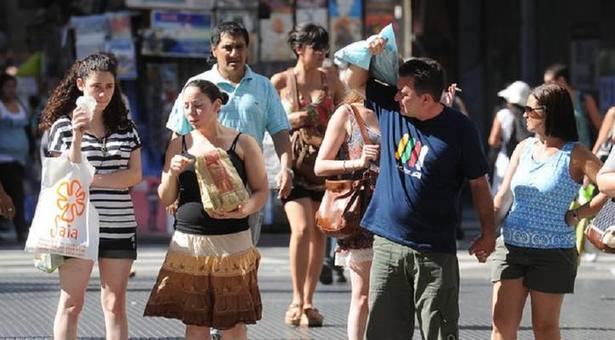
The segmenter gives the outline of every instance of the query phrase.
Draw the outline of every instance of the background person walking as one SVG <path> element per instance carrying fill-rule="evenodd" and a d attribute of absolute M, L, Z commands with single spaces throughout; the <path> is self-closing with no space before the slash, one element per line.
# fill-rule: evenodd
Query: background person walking
<path fill-rule="evenodd" d="M 288 40 L 290 47 L 297 57 L 297 64 L 292 68 L 272 76 L 271 80 L 279 93 L 293 131 L 293 148 L 305 150 L 300 157 L 297 151 L 294 156 L 296 161 L 301 157 L 308 166 L 294 166 L 293 188 L 289 195 L 282 199 L 291 229 L 291 236 L 289 248 L 293 296 L 292 301 L 285 316 L 285 322 L 290 325 L 322 326 L 324 316 L 313 306 L 313 297 L 323 263 L 325 247 L 325 236 L 316 228 L 314 217 L 324 193 L 324 179 L 315 176 L 312 162 L 309 166 L 308 159 L 314 160 L 326 128 L 327 123 L 337 103 L 342 99 L 344 92 L 343 86 L 335 74 L 326 72 L 320 69 L 329 50 L 329 36 L 325 28 L 312 24 L 302 24 L 289 32 Z"/>
<path fill-rule="evenodd" d="M 12 199 L 13 206 L 9 214 L 15 227 L 18 243 L 23 243 L 27 240 L 28 230 L 24 214 L 24 184 L 25 166 L 29 157 L 29 145 L 28 132 L 30 128 L 30 121 L 26 109 L 19 101 L 16 94 L 17 84 L 17 78 L 3 72 L 0 77 L 0 181 L 5 191 Z"/>

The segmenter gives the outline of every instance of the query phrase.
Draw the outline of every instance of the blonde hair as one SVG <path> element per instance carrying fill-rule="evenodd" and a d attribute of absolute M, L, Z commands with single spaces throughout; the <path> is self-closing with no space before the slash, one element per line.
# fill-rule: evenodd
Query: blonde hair
<path fill-rule="evenodd" d="M 353 104 L 357 103 L 362 105 L 364 100 L 365 100 L 364 96 L 359 92 L 353 89 L 346 94 L 339 105 L 349 104 Z"/>

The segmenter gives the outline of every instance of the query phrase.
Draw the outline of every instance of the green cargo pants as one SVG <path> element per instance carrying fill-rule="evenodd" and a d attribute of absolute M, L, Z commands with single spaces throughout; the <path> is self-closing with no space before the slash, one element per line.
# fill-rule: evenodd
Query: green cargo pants
<path fill-rule="evenodd" d="M 366 340 L 402 340 L 412 339 L 414 328 L 415 314 L 418 321 L 422 338 L 426 340 L 458 340 L 458 330 L 459 308 L 458 304 L 459 286 L 459 272 L 458 261 L 455 253 L 438 253 L 420 252 L 375 235 L 373 260 L 371 268 L 369 295 L 369 315 L 366 333 Z"/>

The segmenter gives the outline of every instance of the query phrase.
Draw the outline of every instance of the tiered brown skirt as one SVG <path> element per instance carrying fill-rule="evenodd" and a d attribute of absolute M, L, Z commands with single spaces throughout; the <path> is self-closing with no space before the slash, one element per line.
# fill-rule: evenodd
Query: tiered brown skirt
<path fill-rule="evenodd" d="M 259 252 L 252 246 L 250 230 L 228 235 L 192 235 L 176 231 L 174 235 L 157 280 L 144 311 L 144 316 L 157 316 L 178 319 L 188 325 L 211 327 L 222 330 L 229 329 L 238 323 L 253 324 L 262 317 L 262 305 L 257 280 L 257 273 L 260 257 Z"/>

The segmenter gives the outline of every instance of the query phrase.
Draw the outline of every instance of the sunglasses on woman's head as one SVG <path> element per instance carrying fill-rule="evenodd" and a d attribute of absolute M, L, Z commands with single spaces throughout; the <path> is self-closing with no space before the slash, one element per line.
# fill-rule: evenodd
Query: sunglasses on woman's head
<path fill-rule="evenodd" d="M 544 111 L 546 108 L 546 106 L 535 106 L 537 107 L 524 106 L 523 111 L 524 109 L 524 113 L 526 113 L 530 116 L 537 118 L 540 118 L 544 116 L 540 114 L 538 114 L 538 111 Z"/>

